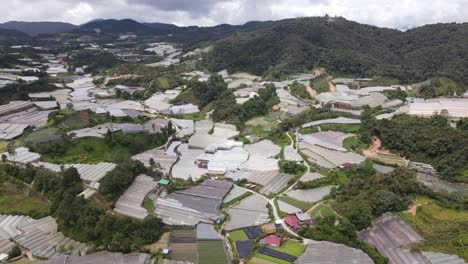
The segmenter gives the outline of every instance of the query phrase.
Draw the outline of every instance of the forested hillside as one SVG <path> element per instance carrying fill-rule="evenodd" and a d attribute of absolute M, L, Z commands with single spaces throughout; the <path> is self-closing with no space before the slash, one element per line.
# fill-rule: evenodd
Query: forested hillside
<path fill-rule="evenodd" d="M 349 74 L 360 76 L 368 76 L 381 75 L 395 78 L 403 82 L 409 82 L 423 80 L 436 76 L 447 77 L 454 80 L 458 83 L 468 83 L 468 71 L 465 66 L 468 60 L 468 51 L 465 46 L 468 32 L 468 24 L 442 24 L 430 25 L 403 32 L 395 30 L 360 24 L 341 18 L 331 21 L 326 17 L 322 18 L 305 18 L 291 19 L 275 22 L 271 27 L 248 33 L 237 33 L 216 42 L 214 50 L 205 57 L 205 66 L 212 70 L 220 70 L 226 68 L 232 71 L 245 71 L 274 78 L 280 78 L 288 74 L 311 69 L 318 66 L 325 67 L 332 73 Z"/>
<path fill-rule="evenodd" d="M 450 127 L 445 117 L 437 116 L 429 119 L 425 119 L 405 116 L 401 116 L 390 120 L 380 120 L 371 126 L 378 135 L 386 148 L 408 158 L 413 161 L 423 162 L 433 165 L 440 174 L 441 178 L 448 181 L 455 182 L 467 182 L 468 160 L 468 142 L 467 131 L 462 124 L 457 128 Z"/>
<path fill-rule="evenodd" d="M 58 22 L 29 22 L 15 21 L 12 21 L 0 24 L 0 28 L 15 30 L 23 32 L 31 36 L 35 36 L 41 34 L 55 34 L 69 31 L 74 29 L 78 26 L 68 23 Z"/>

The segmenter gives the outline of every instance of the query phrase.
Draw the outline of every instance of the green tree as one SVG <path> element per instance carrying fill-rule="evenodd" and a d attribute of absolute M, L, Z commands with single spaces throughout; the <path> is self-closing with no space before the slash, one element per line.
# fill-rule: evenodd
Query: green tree
<path fill-rule="evenodd" d="M 71 167 L 65 170 L 61 173 L 62 177 L 62 184 L 64 188 L 69 188 L 75 185 L 76 184 L 81 182 L 80 176 L 77 169 L 75 167 Z"/>

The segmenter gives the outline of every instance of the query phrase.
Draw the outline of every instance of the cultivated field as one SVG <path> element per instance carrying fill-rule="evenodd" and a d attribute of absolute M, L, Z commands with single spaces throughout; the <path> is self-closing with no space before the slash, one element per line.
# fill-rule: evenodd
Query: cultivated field
<path fill-rule="evenodd" d="M 39 215 L 43 216 L 48 214 L 48 204 L 46 200 L 39 194 L 31 190 L 27 187 L 7 181 L 1 183 L 0 200 L 0 212 L 3 214 L 14 214 Z"/>
<path fill-rule="evenodd" d="M 406 212 L 400 214 L 402 218 L 418 232 L 425 240 L 421 246 L 417 246 L 417 249 L 428 251 L 432 251 L 451 254 L 455 254 L 468 261 L 468 210 L 463 210 L 459 211 L 442 207 L 437 204 L 434 200 L 423 197 L 418 197 L 414 203 L 418 205 L 416 217 Z"/>
<path fill-rule="evenodd" d="M 217 240 L 219 241 L 199 241 L 198 244 L 198 251 L 199 263 L 202 264 L 220 264 L 227 263 L 227 258 L 225 254 L 223 243 L 221 240 Z"/>
<path fill-rule="evenodd" d="M 243 230 L 237 230 L 229 233 L 231 240 L 236 241 L 248 240 L 248 238 L 246 234 L 245 234 Z"/>

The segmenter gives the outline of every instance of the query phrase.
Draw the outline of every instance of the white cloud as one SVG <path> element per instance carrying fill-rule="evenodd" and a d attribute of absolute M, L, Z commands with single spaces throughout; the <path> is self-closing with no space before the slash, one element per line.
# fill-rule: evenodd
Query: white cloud
<path fill-rule="evenodd" d="M 80 21 L 78 22 L 88 21 L 93 19 L 95 15 L 95 12 L 92 6 L 88 3 L 79 2 L 75 7 L 65 12 L 67 16 L 70 16 L 71 21 Z"/>
<path fill-rule="evenodd" d="M 79 24 L 97 18 L 131 18 L 140 21 L 174 23 L 180 25 L 191 25 L 210 26 L 222 23 L 240 24 L 253 20 L 274 20 L 302 16 L 321 16 L 326 14 L 341 16 L 354 21 L 385 27 L 398 28 L 443 22 L 468 22 L 468 0 L 396 0 L 392 1 L 384 0 L 80 0 L 10 0 L 3 2 L 0 11 L 0 18 L 2 22 L 13 20 L 30 21 L 64 21 Z"/>

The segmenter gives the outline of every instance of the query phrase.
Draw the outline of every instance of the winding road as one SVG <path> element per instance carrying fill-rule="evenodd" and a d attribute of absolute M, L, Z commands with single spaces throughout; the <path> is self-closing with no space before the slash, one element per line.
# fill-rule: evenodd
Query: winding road
<path fill-rule="evenodd" d="M 302 237 L 289 227 L 279 215 L 278 210 L 275 204 L 275 200 L 280 196 L 281 196 L 289 191 L 294 188 L 299 181 L 301 179 L 297 179 L 296 182 L 295 182 L 284 191 L 280 193 L 274 197 L 270 199 L 263 195 L 259 193 L 249 189 L 243 187 L 239 187 L 249 192 L 260 196 L 268 202 L 271 207 L 273 211 L 273 215 L 275 219 L 275 222 L 279 220 L 279 222 L 280 220 L 284 230 L 294 237 L 303 239 L 305 245 L 306 244 L 308 243 L 309 239 Z M 296 141 L 288 134 L 290 133 L 286 133 L 286 134 L 291 141 L 290 147 L 291 146 L 296 152 L 297 154 L 297 149 L 293 142 L 297 142 L 297 139 Z M 307 169 L 306 173 L 310 172 L 310 166 L 306 163 L 308 162 L 304 162 L 304 166 L 305 165 Z M 296 140 L 297 138 L 297 134 L 295 134 L 296 136 Z"/>

